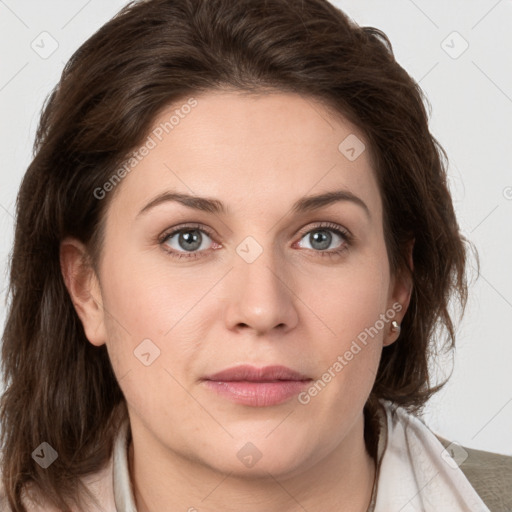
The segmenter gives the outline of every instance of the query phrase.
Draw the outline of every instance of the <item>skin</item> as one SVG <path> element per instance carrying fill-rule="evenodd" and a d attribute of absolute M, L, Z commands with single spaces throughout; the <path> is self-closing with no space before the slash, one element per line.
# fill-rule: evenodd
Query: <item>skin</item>
<path fill-rule="evenodd" d="M 390 322 L 314 397 L 304 405 L 295 398 L 271 407 L 252 407 L 234 403 L 206 388 L 201 377 L 245 362 L 259 367 L 279 363 L 318 379 L 349 349 L 353 340 L 399 302 L 403 309 L 393 318 L 401 323 L 411 297 L 411 279 L 391 275 L 383 233 L 382 201 L 367 150 L 351 162 L 337 148 L 350 133 L 365 141 L 359 130 L 312 99 L 289 93 L 247 95 L 224 91 L 195 96 L 199 104 L 119 184 L 106 215 L 106 235 L 98 275 L 81 263 L 86 249 L 77 239 L 65 239 L 61 246 L 62 273 L 89 341 L 96 346 L 106 344 L 116 375 L 127 402 L 133 439 L 129 449 L 130 472 L 138 510 L 260 511 L 333 510 L 341 504 L 346 512 L 367 510 L 375 475 L 375 463 L 365 449 L 363 408 L 373 385 L 383 346 L 397 341 Z M 166 190 L 215 198 L 226 204 L 228 214 L 196 211 L 176 202 L 165 202 L 137 217 L 142 207 Z M 188 253 L 177 236 L 159 245 L 158 236 L 183 223 L 196 223 L 212 230 L 213 236 L 203 232 L 198 258 L 172 258 L 168 252 Z M 290 211 L 293 203 L 301 197 L 340 189 L 348 190 L 367 204 L 369 215 L 354 201 L 341 201 L 297 216 Z M 329 228 L 317 228 L 319 222 L 331 222 L 353 235 L 350 244 L 334 232 L 326 251 L 346 248 L 338 256 L 326 257 L 310 235 Z M 133 354 L 137 346 L 148 337 L 160 349 L 160 355 L 147 367 Z M 237 248 L 249 235 L 262 247 L 262 253 L 250 264 L 237 253 Z M 263 454 L 254 467 L 245 467 L 236 454 L 249 441 Z M 178 104 L 163 110 L 153 126 L 169 119 Z"/>

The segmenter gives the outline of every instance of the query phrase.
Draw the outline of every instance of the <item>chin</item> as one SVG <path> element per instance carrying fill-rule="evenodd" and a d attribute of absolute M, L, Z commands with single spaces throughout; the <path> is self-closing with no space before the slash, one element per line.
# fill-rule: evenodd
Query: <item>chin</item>
<path fill-rule="evenodd" d="M 285 479 L 300 474 L 314 463 L 307 454 L 304 446 L 290 446 L 280 439 L 278 442 L 270 443 L 262 438 L 260 442 L 256 440 L 252 441 L 236 442 L 235 446 L 219 455 L 218 459 L 212 461 L 214 470 L 228 474 L 232 477 L 244 479 L 267 479 L 272 477 L 280 479 Z"/>

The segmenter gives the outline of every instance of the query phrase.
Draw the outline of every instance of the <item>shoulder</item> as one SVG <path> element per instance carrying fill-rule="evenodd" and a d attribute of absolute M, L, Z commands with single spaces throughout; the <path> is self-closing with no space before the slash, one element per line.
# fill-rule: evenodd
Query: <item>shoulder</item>
<path fill-rule="evenodd" d="M 459 466 L 468 480 L 479 495 L 492 512 L 512 511 L 512 456 L 505 455 L 471 448 L 459 445 L 448 440 L 436 434 L 437 438 L 445 448 L 449 449 L 450 445 L 457 445 L 460 452 L 459 456 L 460 462 Z"/>

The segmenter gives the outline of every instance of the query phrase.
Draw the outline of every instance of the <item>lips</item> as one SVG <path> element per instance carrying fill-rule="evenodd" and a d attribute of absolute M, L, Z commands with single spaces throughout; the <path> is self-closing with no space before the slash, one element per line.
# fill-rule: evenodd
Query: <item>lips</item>
<path fill-rule="evenodd" d="M 303 374 L 281 365 L 270 366 L 259 368 L 248 365 L 240 365 L 242 366 L 233 367 L 206 377 L 205 380 L 222 381 L 226 382 L 237 381 L 262 382 L 270 382 L 282 380 L 291 381 L 304 381 L 312 379 Z"/>
<path fill-rule="evenodd" d="M 258 368 L 248 365 L 241 365 L 207 376 L 203 380 L 206 387 L 220 396 L 238 404 L 256 407 L 263 407 L 277 405 L 287 401 L 302 391 L 312 379 L 304 374 L 281 365 Z"/>

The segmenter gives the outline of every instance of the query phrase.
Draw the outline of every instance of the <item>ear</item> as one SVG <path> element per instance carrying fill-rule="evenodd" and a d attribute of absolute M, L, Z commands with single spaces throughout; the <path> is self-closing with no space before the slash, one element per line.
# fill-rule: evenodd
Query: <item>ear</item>
<path fill-rule="evenodd" d="M 391 321 L 395 321 L 400 325 L 404 317 L 409 306 L 413 287 L 412 273 L 413 271 L 413 251 L 415 239 L 411 239 L 406 245 L 407 257 L 410 270 L 404 269 L 396 273 L 391 282 L 390 291 L 390 295 L 388 303 L 388 310 L 397 312 L 390 322 L 390 326 L 384 338 L 383 342 L 384 346 L 390 345 L 398 339 L 400 335 L 400 328 L 397 332 L 391 328 Z"/>
<path fill-rule="evenodd" d="M 83 243 L 73 238 L 65 238 L 60 245 L 60 266 L 65 284 L 76 311 L 82 323 L 87 338 L 93 345 L 100 346 L 106 342 L 106 332 L 104 318 L 103 302 L 98 278 L 89 261 L 87 250 Z"/>

